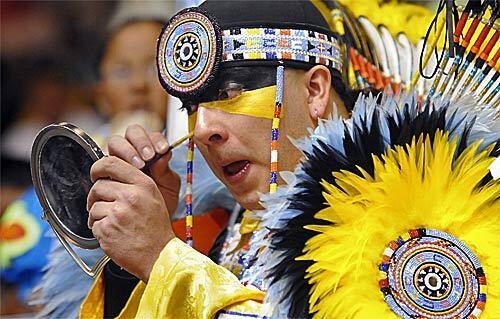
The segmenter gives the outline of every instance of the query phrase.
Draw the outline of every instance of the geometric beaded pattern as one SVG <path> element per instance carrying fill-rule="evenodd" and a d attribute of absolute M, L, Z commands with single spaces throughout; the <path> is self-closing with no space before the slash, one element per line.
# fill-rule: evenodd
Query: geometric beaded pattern
<path fill-rule="evenodd" d="M 193 246 L 192 227 L 193 229 L 193 214 L 192 195 L 193 173 L 194 148 L 194 141 L 192 137 L 188 141 L 187 165 L 186 170 L 186 188 L 185 207 L 186 239 L 186 243 L 191 246 Z"/>
<path fill-rule="evenodd" d="M 486 298 L 486 278 L 479 261 L 473 252 L 463 243 L 448 233 L 432 229 L 414 229 L 389 244 L 383 253 L 382 262 L 379 266 L 382 278 L 379 282 L 380 289 L 386 302 L 393 312 L 402 318 L 431 318 L 440 319 L 463 318 L 478 318 L 484 309 Z"/>
<path fill-rule="evenodd" d="M 207 78 L 211 75 L 216 59 L 216 49 L 217 35 L 214 26 L 207 16 L 198 12 L 186 12 L 175 17 L 162 33 L 159 40 L 157 62 L 161 78 L 170 88 L 176 91 L 185 93 L 194 91 L 206 82 Z"/>
<path fill-rule="evenodd" d="M 292 60 L 328 66 L 341 72 L 342 68 L 340 49 L 337 39 L 332 36 L 314 31 L 293 29 L 259 28 L 234 28 L 222 31 L 223 53 L 221 62 L 245 60 Z"/>
<path fill-rule="evenodd" d="M 284 66 L 278 66 L 276 73 L 276 96 L 274 116 L 272 121 L 271 140 L 271 152 L 270 175 L 270 193 L 275 193 L 277 189 L 278 183 L 278 159 L 279 137 L 279 127 L 282 109 L 283 86 L 284 82 Z"/>

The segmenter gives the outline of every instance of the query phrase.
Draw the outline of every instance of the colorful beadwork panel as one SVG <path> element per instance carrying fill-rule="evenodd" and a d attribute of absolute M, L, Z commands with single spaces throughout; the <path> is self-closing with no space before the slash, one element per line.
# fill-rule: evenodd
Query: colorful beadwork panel
<path fill-rule="evenodd" d="M 222 31 L 223 52 L 222 62 L 248 60 L 292 60 L 314 64 L 320 64 L 331 67 L 339 71 L 343 70 L 339 45 L 336 38 L 332 36 L 309 30 L 287 29 L 263 28 L 235 28 Z"/>

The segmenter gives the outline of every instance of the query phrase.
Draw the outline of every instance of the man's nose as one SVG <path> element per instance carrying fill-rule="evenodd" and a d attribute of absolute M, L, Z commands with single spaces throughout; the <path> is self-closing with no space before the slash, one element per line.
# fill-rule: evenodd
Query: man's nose
<path fill-rule="evenodd" d="M 195 138 L 200 142 L 208 146 L 221 144 L 225 142 L 228 137 L 228 133 L 224 124 L 225 123 L 223 119 L 222 112 L 217 110 L 208 109 L 204 107 L 199 107 L 197 111 L 197 116 L 195 129 L 194 134 Z"/>

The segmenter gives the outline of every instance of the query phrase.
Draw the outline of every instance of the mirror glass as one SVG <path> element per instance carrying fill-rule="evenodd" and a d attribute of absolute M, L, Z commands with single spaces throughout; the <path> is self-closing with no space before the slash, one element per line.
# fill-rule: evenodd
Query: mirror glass
<path fill-rule="evenodd" d="M 90 168 L 95 161 L 80 144 L 68 137 L 59 135 L 55 135 L 48 139 L 41 150 L 39 159 L 40 161 L 40 182 L 51 210 L 59 221 L 63 225 L 76 236 L 86 239 L 94 239 L 92 232 L 87 225 L 88 213 L 86 207 L 87 196 L 92 185 L 90 177 Z"/>

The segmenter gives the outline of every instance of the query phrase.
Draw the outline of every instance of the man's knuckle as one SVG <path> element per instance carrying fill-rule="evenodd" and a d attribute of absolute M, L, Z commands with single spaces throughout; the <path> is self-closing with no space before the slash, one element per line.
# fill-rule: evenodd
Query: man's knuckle
<path fill-rule="evenodd" d="M 116 150 L 122 143 L 122 139 L 120 136 L 116 135 L 113 135 L 109 138 L 108 143 L 108 150 Z"/>
<path fill-rule="evenodd" d="M 140 201 L 140 197 L 138 193 L 134 191 L 135 192 L 129 192 L 125 195 L 125 199 L 128 205 L 132 207 L 137 207 Z"/>
<path fill-rule="evenodd" d="M 146 177 L 144 180 L 144 187 L 147 192 L 150 192 L 156 189 L 156 184 L 154 180 L 151 177 L 147 176 Z"/>
<path fill-rule="evenodd" d="M 112 204 L 110 208 L 110 212 L 112 215 L 116 215 L 120 214 L 120 210 L 117 204 L 115 203 L 116 204 Z"/>
<path fill-rule="evenodd" d="M 114 167 L 118 164 L 118 158 L 115 156 L 108 156 L 107 158 L 106 165 L 105 165 L 108 170 L 113 168 Z"/>
<path fill-rule="evenodd" d="M 112 206 L 112 220 L 118 224 L 123 224 L 126 220 L 126 216 L 127 216 L 125 212 L 119 205 L 116 204 Z"/>
<path fill-rule="evenodd" d="M 101 231 L 104 238 L 109 239 L 111 237 L 112 233 L 112 226 L 109 222 L 105 221 L 103 224 Z"/>
<path fill-rule="evenodd" d="M 174 172 L 172 175 L 173 182 L 176 184 L 180 184 L 181 180 L 179 174 L 178 174 Z"/>
<path fill-rule="evenodd" d="M 137 124 L 131 124 L 133 125 L 129 125 L 126 129 L 125 136 L 128 138 L 133 137 L 135 132 L 140 129 L 140 126 Z"/>

